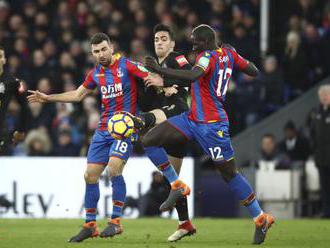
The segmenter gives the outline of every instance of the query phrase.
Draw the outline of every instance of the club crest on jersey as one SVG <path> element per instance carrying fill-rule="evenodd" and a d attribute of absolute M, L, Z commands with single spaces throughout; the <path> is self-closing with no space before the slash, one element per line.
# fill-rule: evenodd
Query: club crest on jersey
<path fill-rule="evenodd" d="M 5 86 L 3 82 L 0 82 L 0 93 L 4 93 L 5 91 Z"/>
<path fill-rule="evenodd" d="M 100 89 L 102 94 L 102 98 L 105 99 L 114 98 L 123 95 L 122 84 L 120 83 L 116 83 L 118 84 L 114 84 L 105 86 L 101 86 Z"/>

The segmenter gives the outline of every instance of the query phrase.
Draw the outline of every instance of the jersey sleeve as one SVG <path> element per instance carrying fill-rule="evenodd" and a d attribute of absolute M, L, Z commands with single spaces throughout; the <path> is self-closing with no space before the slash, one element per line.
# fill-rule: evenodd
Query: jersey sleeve
<path fill-rule="evenodd" d="M 234 50 L 230 50 L 231 53 L 233 57 L 235 65 L 236 65 L 239 70 L 244 70 L 247 66 L 249 62 L 241 56 Z"/>
<path fill-rule="evenodd" d="M 97 85 L 93 77 L 94 71 L 95 70 L 91 70 L 87 75 L 82 85 L 86 88 L 92 90 L 96 88 L 97 86 Z"/>
<path fill-rule="evenodd" d="M 174 68 L 181 69 L 191 69 L 191 66 L 186 58 L 183 54 L 176 54 L 173 59 L 176 66 L 174 66 Z"/>
<path fill-rule="evenodd" d="M 127 69 L 129 74 L 131 74 L 139 78 L 143 79 L 148 76 L 149 72 L 143 65 L 142 63 L 132 61 L 127 59 L 126 62 Z"/>
<path fill-rule="evenodd" d="M 202 53 L 196 58 L 196 62 L 194 66 L 197 67 L 201 68 L 204 72 L 206 74 L 210 70 L 210 66 L 211 62 L 210 64 L 211 54 L 208 52 L 204 52 Z"/>

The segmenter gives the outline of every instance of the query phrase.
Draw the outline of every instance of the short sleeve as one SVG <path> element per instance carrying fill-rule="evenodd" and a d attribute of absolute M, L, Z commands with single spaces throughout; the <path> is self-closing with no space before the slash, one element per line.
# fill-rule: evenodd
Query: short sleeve
<path fill-rule="evenodd" d="M 86 88 L 92 90 L 96 88 L 97 86 L 97 85 L 93 77 L 94 71 L 95 70 L 91 70 L 87 75 L 82 85 Z"/>
<path fill-rule="evenodd" d="M 179 68 L 184 69 L 188 64 L 189 66 L 189 63 L 185 56 L 183 54 L 181 55 L 175 56 L 175 58 L 174 58 L 176 62 L 179 66 Z"/>
<path fill-rule="evenodd" d="M 149 72 L 144 66 L 142 63 L 132 61 L 127 59 L 126 62 L 127 69 L 129 74 L 131 74 L 139 78 L 143 79 L 148 76 Z"/>
<path fill-rule="evenodd" d="M 244 70 L 247 66 L 249 62 L 241 56 L 235 51 L 234 50 L 230 50 L 231 55 L 232 54 L 234 61 L 235 64 L 239 70 Z"/>
<path fill-rule="evenodd" d="M 208 72 L 210 68 L 210 64 L 211 54 L 208 52 L 204 52 L 202 53 L 197 57 L 196 61 L 195 66 L 199 67 L 206 73 Z"/>

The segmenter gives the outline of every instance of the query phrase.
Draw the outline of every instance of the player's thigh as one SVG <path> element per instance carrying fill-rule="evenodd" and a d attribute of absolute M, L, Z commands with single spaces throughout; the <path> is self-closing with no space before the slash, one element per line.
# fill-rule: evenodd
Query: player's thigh
<path fill-rule="evenodd" d="M 101 175 L 105 168 L 105 164 L 88 163 L 85 172 L 84 177 L 86 182 L 89 183 L 97 183 Z"/>
<path fill-rule="evenodd" d="M 234 156 L 234 152 L 229 134 L 229 127 L 227 123 L 222 123 L 218 123 L 206 124 L 200 124 L 196 125 L 195 136 L 197 141 L 203 149 L 205 153 L 209 155 L 215 163 L 219 163 L 227 161 L 232 160 Z"/>
<path fill-rule="evenodd" d="M 156 126 L 148 131 L 143 138 L 142 142 L 145 147 L 154 146 L 164 146 L 176 144 L 181 143 L 185 143 L 187 139 L 191 136 L 191 132 L 188 127 L 184 116 L 180 115 L 181 116 L 176 116 L 172 117 Z"/>
<path fill-rule="evenodd" d="M 112 142 L 110 150 L 108 155 L 109 159 L 108 164 L 110 171 L 110 175 L 113 176 L 121 175 L 125 164 L 131 154 L 133 149 L 133 145 L 131 140 L 129 137 L 128 139 L 120 140 L 115 140 Z"/>
<path fill-rule="evenodd" d="M 166 119 L 167 121 L 167 118 L 163 110 L 159 109 L 153 109 L 155 110 L 151 110 L 150 113 L 153 113 L 156 119 L 155 125 L 157 125 L 165 121 Z"/>
<path fill-rule="evenodd" d="M 109 139 L 110 135 L 108 135 L 105 133 L 99 131 L 95 131 L 95 133 L 93 136 L 87 155 L 87 163 L 90 164 L 98 164 L 105 165 L 108 163 L 110 144 L 111 146 L 111 140 Z"/>
<path fill-rule="evenodd" d="M 109 173 L 111 177 L 116 176 L 122 175 L 122 173 L 126 163 L 126 160 L 124 160 L 121 158 L 113 156 L 112 155 L 109 159 L 108 163 Z"/>

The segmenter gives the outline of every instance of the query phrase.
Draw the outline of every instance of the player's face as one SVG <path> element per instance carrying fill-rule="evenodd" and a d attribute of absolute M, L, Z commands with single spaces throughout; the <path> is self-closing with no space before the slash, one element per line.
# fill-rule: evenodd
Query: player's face
<path fill-rule="evenodd" d="M 175 42 L 171 40 L 168 32 L 164 31 L 160 31 L 155 34 L 154 41 L 155 52 L 157 56 L 158 57 L 163 58 L 161 57 L 165 57 L 172 51 L 173 51 L 175 44 Z"/>
<path fill-rule="evenodd" d="M 2 68 L 6 62 L 5 54 L 4 50 L 0 50 L 0 67 Z"/>
<path fill-rule="evenodd" d="M 102 41 L 101 43 L 97 44 L 92 44 L 91 46 L 92 54 L 97 63 L 98 63 L 104 66 L 108 66 L 111 62 L 113 51 L 113 45 L 109 43 L 106 41 Z"/>
<path fill-rule="evenodd" d="M 330 92 L 326 91 L 323 91 L 319 92 L 319 99 L 321 104 L 325 106 L 330 106 Z"/>
<path fill-rule="evenodd" d="M 191 38 L 192 46 L 193 44 L 192 50 L 197 52 L 201 52 L 205 50 L 207 50 L 207 45 L 205 41 L 200 39 L 193 34 L 195 33 L 192 33 Z"/>

